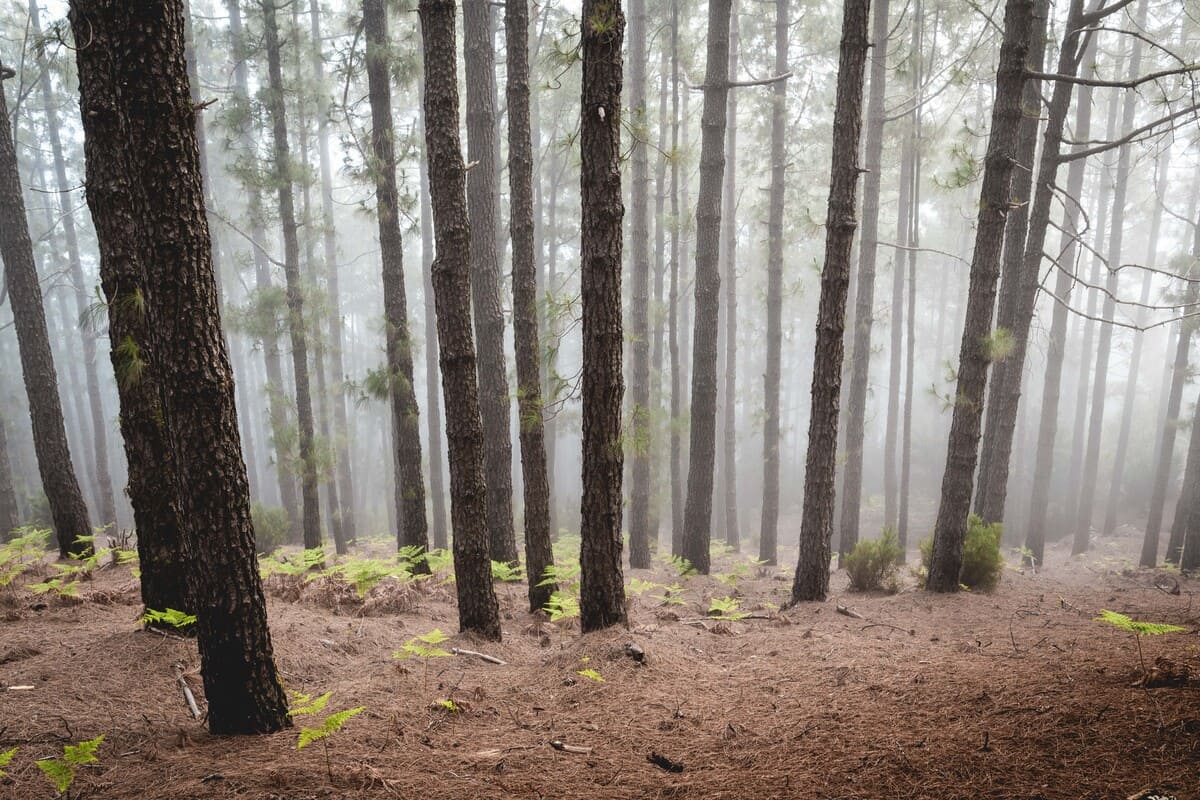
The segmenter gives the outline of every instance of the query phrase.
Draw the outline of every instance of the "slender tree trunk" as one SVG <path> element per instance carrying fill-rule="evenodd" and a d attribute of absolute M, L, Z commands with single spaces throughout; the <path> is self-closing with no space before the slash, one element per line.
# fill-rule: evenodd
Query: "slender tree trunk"
<path fill-rule="evenodd" d="M 485 432 L 484 448 L 488 501 L 488 525 L 492 560 L 516 563 L 518 557 L 513 526 L 510 423 L 508 390 L 504 351 L 504 323 L 500 287 L 501 279 L 497 245 L 497 142 L 495 100 L 496 88 L 493 39 L 489 0 L 463 0 L 463 39 L 466 91 L 468 159 L 473 165 L 467 174 L 472 264 L 471 284 L 478 359 L 480 400 Z"/>
<path fill-rule="evenodd" d="M 821 277 L 821 290 L 816 331 L 811 406 L 798 563 L 792 590 L 792 603 L 825 599 L 829 584 L 830 551 L 835 501 L 834 490 L 839 407 L 844 348 L 844 325 L 852 246 L 857 226 L 858 147 L 862 125 L 864 75 L 869 41 L 870 0 L 846 0 L 844 5 L 833 129 L 833 151 L 826 223 L 825 259 Z"/>
<path fill-rule="evenodd" d="M 651 567 L 649 535 L 649 514 L 651 490 L 650 461 L 653 444 L 650 407 L 649 254 L 649 208 L 648 119 L 646 111 L 646 77 L 647 45 L 645 0 L 631 0 L 629 23 L 629 113 L 631 122 L 630 253 L 631 294 L 630 299 L 631 346 L 632 350 L 630 428 L 627 440 L 632 459 L 629 523 L 631 568 L 643 569 Z"/>
<path fill-rule="evenodd" d="M 77 321 L 85 317 L 90 302 L 83 272 L 71 194 L 71 186 L 68 179 L 57 111 L 51 87 L 49 65 L 39 54 L 39 87 L 46 116 L 46 129 L 51 148 L 58 200 L 68 257 L 69 273 L 75 301 L 76 325 L 82 346 L 80 353 L 84 371 L 90 413 L 95 476 L 101 526 L 116 526 L 116 507 L 108 459 L 107 426 L 96 363 L 96 335 Z M 30 0 L 29 9 L 31 31 L 36 40 L 41 38 L 38 0 Z"/>
<path fill-rule="evenodd" d="M 535 611 L 544 607 L 557 587 L 552 583 L 543 584 L 542 579 L 553 561 L 549 514 L 549 493 L 545 456 L 538 325 L 537 271 L 533 206 L 533 156 L 531 134 L 528 48 L 529 24 L 527 0 L 506 0 L 504 21 L 507 64 L 506 98 L 509 122 L 510 227 L 513 253 L 514 340 L 517 360 L 518 394 L 524 506 L 526 565 L 530 611 Z"/>
<path fill-rule="evenodd" d="M 725 291 L 724 369 L 725 373 L 722 422 L 722 453 L 721 468 L 723 491 L 725 542 L 736 551 L 740 550 L 737 497 L 736 434 L 737 309 L 736 298 L 737 246 L 736 203 L 737 127 L 737 91 L 731 91 L 728 98 L 726 151 L 726 164 L 723 182 L 723 209 L 721 243 L 724 287 Z M 738 73 L 738 52 L 740 40 L 737 10 L 734 4 L 731 10 L 728 80 L 735 80 Z"/>
<path fill-rule="evenodd" d="M 20 512 L 14 487 L 5 420 L 3 414 L 0 414 L 0 543 L 8 541 L 10 535 L 20 524 Z"/>
<path fill-rule="evenodd" d="M 725 146 L 729 84 L 728 72 L 730 41 L 729 35 L 732 0 L 711 0 L 708 7 L 708 37 L 703 110 L 700 179 L 696 210 L 697 235 L 695 296 L 696 308 L 693 335 L 689 462 L 684 519 L 684 556 L 700 574 L 708 574 L 710 565 L 710 536 L 715 456 L 718 327 L 721 279 L 719 269 L 721 225 L 721 189 L 725 166 Z"/>
<path fill-rule="evenodd" d="M 864 150 L 863 217 L 861 232 L 850 370 L 845 421 L 846 462 L 843 469 L 839 545 L 839 567 L 846 555 L 853 550 L 859 538 L 866 404 L 868 386 L 878 242 L 886 74 L 889 0 L 875 0 L 873 12 L 870 87 L 867 104 L 867 126 Z"/>
<path fill-rule="evenodd" d="M 582 75 L 581 122 L 581 294 L 583 319 L 582 418 L 583 439 L 582 448 L 583 496 L 581 506 L 581 629 L 587 633 L 627 621 L 621 561 L 622 476 L 621 407 L 623 391 L 622 366 L 623 335 L 621 309 L 622 224 L 620 157 L 621 95 L 623 73 L 622 54 L 625 20 L 619 0 L 583 0 L 581 29 Z"/>
<path fill-rule="evenodd" d="M 1197 498 L 1200 493 L 1200 402 L 1197 402 L 1193 416 L 1192 427 L 1181 496 L 1177 505 L 1171 533 L 1172 540 L 1178 536 L 1183 548 L 1180 560 L 1180 569 L 1189 573 L 1200 567 L 1200 502 Z"/>
<path fill-rule="evenodd" d="M 545 398 L 554 408 L 545 423 L 545 438 L 550 526 L 552 538 L 557 538 L 560 530 L 559 515 L 559 503 L 554 490 L 556 477 L 558 417 L 560 399 L 557 377 L 557 358 L 561 333 L 557 308 L 557 298 L 559 287 L 557 264 L 559 237 L 557 217 L 559 182 L 567 161 L 563 158 L 563 167 L 552 171 L 555 176 L 551 189 L 546 222 L 546 270 L 547 324 L 546 385 Z"/>
<path fill-rule="evenodd" d="M 927 588 L 936 592 L 957 592 L 977 458 L 984 399 L 991 357 L 989 345 L 1006 220 L 1010 202 L 1010 185 L 1022 115 L 1022 92 L 1025 79 L 1025 65 L 1034 30 L 1034 0 L 1006 0 L 1004 35 L 996 79 L 996 91 L 980 198 L 966 319 L 963 331 L 954 406 L 940 504 L 935 528 Z"/>
<path fill-rule="evenodd" d="M 436 252 L 432 268 L 449 458 L 454 559 L 460 628 L 493 640 L 501 639 L 499 608 L 492 584 L 489 547 L 487 489 L 484 477 L 484 431 L 481 417 L 471 316 L 471 241 L 466 198 L 466 172 L 459 135 L 459 102 L 455 48 L 456 0 L 421 0 L 419 7 L 424 57 L 424 115 Z"/>
<path fill-rule="evenodd" d="M 770 565 L 778 564 L 778 522 L 780 510 L 780 417 L 782 361 L 783 251 L 784 246 L 783 227 L 786 169 L 787 82 L 782 80 L 772 86 L 770 157 L 771 169 L 768 218 L 766 363 L 764 377 L 763 480 L 759 559 Z M 783 75 L 788 71 L 789 53 L 790 0 L 777 0 L 774 34 L 775 75 Z"/>
<path fill-rule="evenodd" d="M 184 6 L 177 0 L 131 6 L 110 0 L 73 1 L 70 19 L 77 36 L 93 45 L 76 51 L 83 95 L 109 107 L 127 133 L 103 151 L 118 164 L 97 166 L 109 175 L 124 171 L 129 175 L 127 199 L 141 211 L 124 234 L 132 240 L 148 293 L 145 308 L 154 360 L 147 366 L 161 378 L 162 423 L 168 434 L 170 467 L 177 483 L 177 519 L 186 520 L 185 551 L 192 555 L 187 572 L 190 593 L 197 601 L 197 632 L 210 729 L 215 734 L 266 733 L 290 726 L 286 698 L 274 664 L 266 608 L 256 564 L 245 469 L 240 452 L 232 378 L 221 329 L 194 127 L 195 110 L 189 94 L 184 53 Z M 105 133 L 89 129 L 96 117 L 84 114 L 85 136 L 90 142 Z M 119 229 L 110 221 L 96 227 L 112 231 Z M 117 248 L 130 244 L 110 241 L 104 247 Z"/>
<path fill-rule="evenodd" d="M 670 274 L 668 319 L 669 333 L 668 342 L 670 382 L 669 463 L 672 522 L 671 527 L 671 555 L 683 556 L 683 520 L 684 504 L 682 480 L 682 438 L 680 429 L 682 422 L 682 365 L 680 341 L 680 256 L 684 222 L 680 214 L 680 158 L 679 143 L 680 121 L 679 72 L 679 0 L 671 0 L 671 128 L 670 215 L 672 222 L 670 253 Z"/>
<path fill-rule="evenodd" d="M 652 328 L 651 379 L 650 401 L 651 405 L 651 425 L 657 436 L 656 446 L 651 449 L 650 483 L 649 538 L 652 548 L 658 548 L 662 506 L 661 495 L 662 482 L 659 478 L 663 466 L 661 432 L 665 429 L 661 422 L 664 409 L 663 387 L 664 381 L 664 361 L 667 318 L 665 297 L 667 265 L 667 229 L 672 222 L 666 218 L 668 187 L 667 179 L 669 119 L 668 114 L 668 103 L 670 76 L 670 48 L 660 40 L 659 118 L 655 175 L 655 249 L 654 280 L 651 323 Z"/>
<path fill-rule="evenodd" d="M 901 548 L 902 558 L 906 558 L 909 539 L 909 522 L 911 478 L 913 409 L 916 344 L 916 280 L 918 253 L 920 246 L 921 128 L 921 111 L 918 105 L 914 127 L 915 144 L 911 195 L 911 226 L 908 240 L 910 249 L 907 254 L 908 280 L 908 289 L 906 325 L 906 361 L 904 381 L 904 428 L 902 437 L 897 532 L 898 542 Z M 922 1 L 918 0 L 916 20 L 921 20 Z M 913 81 L 919 82 L 919 74 Z M 923 34 L 917 33 L 918 40 Z"/>
<path fill-rule="evenodd" d="M 438 393 L 438 355 L 439 351 L 432 269 L 435 256 L 432 211 L 428 157 L 422 157 L 419 162 L 421 200 L 420 201 L 424 307 L 425 369 L 427 396 L 427 433 L 429 445 L 429 477 L 432 512 L 434 548 L 444 549 L 449 546 L 446 512 L 444 476 L 441 402 Z M 425 122 L 423 106 L 419 111 L 420 139 L 425 142 Z"/>
<path fill-rule="evenodd" d="M 0 216 L 0 255 L 4 263 L 5 285 L 9 296 L 19 348 L 22 372 L 29 405 L 33 439 L 42 486 L 48 500 L 61 557 L 77 549 L 76 540 L 91 535 L 87 508 L 73 470 L 58 390 L 57 376 L 50 347 L 41 291 L 29 234 L 16 154 L 4 92 L 0 87 L 0 204 L 7 212 Z M 0 64 L 0 83 L 14 75 Z"/>

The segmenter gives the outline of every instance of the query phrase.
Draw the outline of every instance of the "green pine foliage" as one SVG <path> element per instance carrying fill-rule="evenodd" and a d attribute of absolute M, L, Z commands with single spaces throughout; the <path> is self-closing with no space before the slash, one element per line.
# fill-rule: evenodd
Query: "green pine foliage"
<path fill-rule="evenodd" d="M 1003 530 L 1001 523 L 985 525 L 980 517 L 973 514 L 968 518 L 968 529 L 964 540 L 962 565 L 959 579 L 961 585 L 970 590 L 989 592 L 997 587 L 1006 565 L 1000 549 L 1000 541 Z M 921 567 L 917 577 L 923 587 L 932 558 L 932 536 L 920 541 Z"/>
<path fill-rule="evenodd" d="M 896 533 L 890 528 L 885 528 L 880 538 L 873 541 L 859 541 L 853 551 L 844 558 L 844 565 L 850 580 L 850 589 L 857 591 L 877 591 L 887 587 L 893 591 L 897 588 L 895 582 L 897 572 L 903 557 L 903 551 L 899 544 Z"/>

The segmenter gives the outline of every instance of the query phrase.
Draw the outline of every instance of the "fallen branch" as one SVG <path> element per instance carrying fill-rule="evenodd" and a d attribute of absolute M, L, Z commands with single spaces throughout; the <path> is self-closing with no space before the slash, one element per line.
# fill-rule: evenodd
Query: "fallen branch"
<path fill-rule="evenodd" d="M 506 665 L 506 662 L 494 656 L 470 650 L 458 648 L 452 648 L 452 653 L 458 656 L 475 657 L 492 664 L 501 665 Z"/>
<path fill-rule="evenodd" d="M 575 746 L 567 744 L 559 740 L 552 740 L 550 743 L 553 749 L 563 752 L 574 754 L 592 754 L 592 748 L 588 747 Z"/>
<path fill-rule="evenodd" d="M 883 627 L 906 633 L 911 636 L 915 636 L 915 629 L 907 629 L 886 623 L 870 623 L 862 627 L 862 630 L 866 630 L 875 627 Z"/>
<path fill-rule="evenodd" d="M 183 693 L 185 700 L 194 719 L 201 719 L 202 715 L 198 707 L 194 696 L 184 677 L 181 665 L 177 663 L 174 666 L 176 680 Z"/>
<path fill-rule="evenodd" d="M 856 619 L 862 620 L 866 619 L 861 614 L 846 606 L 839 603 L 836 606 L 836 613 L 844 615 Z"/>

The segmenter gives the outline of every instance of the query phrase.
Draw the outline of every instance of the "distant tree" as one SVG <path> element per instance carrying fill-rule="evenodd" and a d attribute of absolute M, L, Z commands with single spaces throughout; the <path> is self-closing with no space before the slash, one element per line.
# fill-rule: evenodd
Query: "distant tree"
<path fill-rule="evenodd" d="M 5 286 L 9 296 L 19 348 L 22 373 L 29 405 L 33 439 L 42 486 L 49 504 L 60 553 L 63 557 L 80 548 L 75 540 L 92 534 L 86 505 L 74 472 L 64 423 L 56 373 L 43 306 L 43 300 L 28 227 L 15 147 L 3 82 L 16 76 L 12 70 L 0 64 L 0 206 L 6 210 L 0 217 L 0 252 L 4 265 Z"/>
<path fill-rule="evenodd" d="M 134 207 L 135 216 L 121 218 L 132 245 L 109 242 L 105 248 L 132 247 L 143 271 L 153 362 L 147 366 L 159 379 L 163 426 L 167 432 L 178 519 L 184 521 L 185 550 L 192 556 L 187 574 L 190 593 L 196 599 L 197 633 L 210 730 L 215 734 L 267 733 L 290 726 L 287 701 L 274 664 L 265 603 L 256 562 L 245 467 L 241 457 L 232 378 L 221 330 L 194 124 L 195 113 L 186 73 L 184 38 L 185 16 L 181 0 L 157 0 L 132 6 L 119 0 L 74 0 L 69 17 L 78 41 L 89 45 L 75 49 L 84 108 L 106 108 L 119 118 L 125 137 L 105 140 L 106 129 L 92 130 L 96 116 L 83 116 L 89 160 L 111 160 L 111 166 L 97 165 L 102 174 L 128 173 L 128 199 L 112 209 L 93 207 L 94 213 L 119 215 Z M 109 221 L 96 227 L 111 234 L 122 229 Z"/>
<path fill-rule="evenodd" d="M 494 640 L 502 638 L 499 610 L 492 583 L 486 488 L 484 477 L 484 430 L 480 412 L 475 353 L 471 322 L 471 246 L 466 197 L 466 179 L 459 134 L 459 102 L 455 48 L 456 0 L 421 0 L 419 6 L 424 56 L 424 97 L 425 129 L 436 251 L 432 269 L 449 459 L 454 559 L 460 628 Z"/>
<path fill-rule="evenodd" d="M 20 525 L 20 512 L 14 487 L 5 418 L 0 413 L 0 542 L 7 540 L 10 533 Z"/>
<path fill-rule="evenodd" d="M 584 0 L 581 23 L 581 44 L 583 69 L 580 137 L 582 217 L 581 282 L 583 325 L 583 358 L 582 381 L 583 415 L 581 533 L 581 626 L 584 633 L 627 622 L 622 571 L 622 479 L 623 457 L 621 440 L 622 366 L 623 331 L 621 310 L 622 216 L 620 157 L 622 54 L 625 20 L 619 0 Z"/>
<path fill-rule="evenodd" d="M 994 342 L 992 324 L 1002 247 L 1010 199 L 1010 186 L 1021 119 L 1027 56 L 1033 30 L 1034 0 L 1006 0 L 1004 33 L 996 76 L 996 90 L 980 197 L 965 323 L 962 336 L 950 434 L 926 589 L 937 592 L 957 592 L 977 459 L 984 398 Z"/>
<path fill-rule="evenodd" d="M 826 221 L 825 261 L 822 271 L 812 386 L 812 399 L 798 563 L 792 590 L 792 602 L 824 600 L 828 590 L 831 540 L 835 499 L 834 489 L 845 314 L 853 240 L 857 226 L 855 211 L 859 173 L 858 148 L 862 124 L 864 71 L 869 43 L 869 0 L 847 0 L 844 4 L 833 130 L 831 175 Z"/>

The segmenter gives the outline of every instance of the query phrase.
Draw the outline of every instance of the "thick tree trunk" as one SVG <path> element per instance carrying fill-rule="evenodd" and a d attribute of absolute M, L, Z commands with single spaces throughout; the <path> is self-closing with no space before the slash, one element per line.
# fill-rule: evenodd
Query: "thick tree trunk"
<path fill-rule="evenodd" d="M 79 549 L 76 539 L 92 535 L 87 508 L 74 472 L 63 417 L 54 362 L 50 347 L 41 291 L 30 238 L 15 149 L 2 82 L 13 75 L 0 64 L 0 204 L 6 211 L 0 218 L 0 255 L 4 263 L 4 275 L 18 341 L 22 372 L 29 405 L 33 439 L 42 486 L 48 500 L 61 557 Z"/>
<path fill-rule="evenodd" d="M 724 542 L 735 551 L 740 551 L 737 497 L 736 432 L 737 317 L 736 291 L 737 253 L 736 194 L 737 134 L 737 91 L 731 91 L 728 98 L 725 172 L 723 180 L 723 209 L 721 243 L 721 271 L 725 294 L 724 321 L 724 379 L 722 407 L 722 450 L 721 467 L 724 515 Z M 740 40 L 737 10 L 735 3 L 731 10 L 729 65 L 727 72 L 730 80 L 735 80 L 738 73 L 738 53 Z"/>
<path fill-rule="evenodd" d="M 812 395 L 798 563 L 792 590 L 792 603 L 825 599 L 829 584 L 830 551 L 835 501 L 834 490 L 847 292 L 850 273 L 851 250 L 857 226 L 856 199 L 859 173 L 858 150 L 862 124 L 864 74 L 869 41 L 870 0 L 846 0 L 844 5 L 833 129 L 833 150 L 826 224 L 825 258 L 822 273 L 812 383 Z"/>
<path fill-rule="evenodd" d="M 427 432 L 429 447 L 429 472 L 430 498 L 432 506 L 433 546 L 441 550 L 449 547 L 444 479 L 441 401 L 438 392 L 439 381 L 437 324 L 433 285 L 432 267 L 435 255 L 428 157 L 422 157 L 419 161 L 420 185 L 420 202 L 424 307 L 425 366 L 427 397 Z M 425 134 L 424 107 L 419 110 L 419 135 L 424 148 Z"/>
<path fill-rule="evenodd" d="M 76 50 L 83 93 L 110 108 L 125 128 L 114 155 L 124 162 L 103 168 L 103 174 L 129 174 L 128 204 L 138 206 L 137 226 L 127 230 L 147 292 L 145 310 L 153 359 L 148 366 L 161 380 L 162 422 L 168 434 L 171 473 L 177 476 L 177 519 L 186 520 L 185 549 L 192 556 L 187 574 L 191 596 L 196 598 L 197 630 L 210 730 L 216 734 L 272 732 L 290 725 L 286 699 L 274 665 L 265 604 L 256 564 L 245 469 L 240 453 L 232 377 L 222 336 L 194 128 L 195 110 L 189 94 L 184 55 L 182 2 L 170 0 L 131 7 L 111 0 L 73 1 L 70 22 L 82 42 L 85 36 L 92 46 Z M 92 116 L 84 115 L 85 135 L 93 139 Z M 106 248 L 130 247 L 130 242 L 109 242 Z"/>
<path fill-rule="evenodd" d="M 647 45 L 645 0 L 631 0 L 629 23 L 629 110 L 631 130 L 630 158 L 631 162 L 630 211 L 630 273 L 631 277 L 630 316 L 632 353 L 630 399 L 630 430 L 626 439 L 632 456 L 629 522 L 631 568 L 642 569 L 651 567 L 649 535 L 649 513 L 651 490 L 650 461 L 653 444 L 650 403 L 649 280 L 649 208 L 648 119 L 646 111 L 646 77 Z"/>
<path fill-rule="evenodd" d="M 708 7 L 707 42 L 707 63 L 705 75 L 699 186 L 696 209 L 696 248 L 695 311 L 692 360 L 689 461 L 684 518 L 684 556 L 700 574 L 709 573 L 713 483 L 714 483 L 718 337 L 720 277 L 719 266 L 721 226 L 721 187 L 724 175 L 729 75 L 730 23 L 732 0 L 711 0 Z"/>
<path fill-rule="evenodd" d="M 989 345 L 1006 220 L 1010 204 L 1010 181 L 1016 158 L 1016 148 L 1023 111 L 1022 100 L 1026 61 L 1034 29 L 1034 0 L 1006 0 L 1004 35 L 996 78 L 996 91 L 981 192 L 966 317 L 961 344 L 954 406 L 927 587 L 934 592 L 957 592 L 977 458 L 983 407 L 991 355 Z"/>
<path fill-rule="evenodd" d="M 528 49 L 529 25 L 527 0 L 505 0 L 505 39 L 507 58 L 506 98 L 509 122 L 510 231 L 513 248 L 514 343 L 516 351 L 524 509 L 526 566 L 530 611 L 544 608 L 556 588 L 553 583 L 540 585 L 547 568 L 553 565 L 549 512 L 549 493 L 545 456 L 538 325 L 537 271 L 533 206 L 533 157 L 531 133 Z"/>
<path fill-rule="evenodd" d="M 478 360 L 480 401 L 485 433 L 484 449 L 488 502 L 491 559 L 515 563 L 518 557 L 513 524 L 509 400 L 504 351 L 504 321 L 501 297 L 501 278 L 496 238 L 498 169 L 495 98 L 496 88 L 494 50 L 489 0 L 462 0 L 468 158 L 472 165 L 467 175 L 472 267 L 471 284 Z"/>
<path fill-rule="evenodd" d="M 846 399 L 845 434 L 846 461 L 843 470 L 839 542 L 839 566 L 856 545 L 859 535 L 866 405 L 868 387 L 879 228 L 885 89 L 887 66 L 889 0 L 875 0 L 873 10 L 871 63 L 864 151 L 864 169 L 862 220 L 852 342 L 850 354 L 849 385 Z"/>
<path fill-rule="evenodd" d="M 480 410 L 471 314 L 471 243 L 466 200 L 466 175 L 459 134 L 459 102 L 455 48 L 456 0 L 421 0 L 419 6 L 424 56 L 424 95 L 425 131 L 436 250 L 432 270 L 449 459 L 454 559 L 460 628 L 493 640 L 501 639 L 499 610 L 491 579 L 487 489 L 484 478 L 484 433 Z"/>
<path fill-rule="evenodd" d="M 620 158 L 621 94 L 623 74 L 622 49 L 625 21 L 619 0 L 583 0 L 581 38 L 583 70 L 581 108 L 581 295 L 583 320 L 582 421 L 581 583 L 580 588 L 581 626 L 584 633 L 627 622 L 622 571 L 622 475 L 623 461 L 621 424 L 623 335 L 621 309 L 622 217 Z"/>
<path fill-rule="evenodd" d="M 766 355 L 764 378 L 763 493 L 760 527 L 759 559 L 769 565 L 777 564 L 778 523 L 780 508 L 780 453 L 781 431 L 780 417 L 782 361 L 783 251 L 784 246 L 783 227 L 786 169 L 787 82 L 782 80 L 772 86 L 770 157 L 771 170 L 768 217 Z M 783 75 L 788 71 L 789 27 L 790 0 L 777 0 L 774 34 L 775 75 Z"/>
<path fill-rule="evenodd" d="M 414 389 L 412 347 L 409 331 L 403 269 L 403 245 L 400 228 L 391 97 L 388 23 L 383 0 L 363 0 L 363 17 L 367 51 L 366 62 L 372 118 L 372 149 L 381 254 L 390 403 L 396 470 L 394 490 L 398 524 L 397 546 L 428 549 L 428 538 L 418 410 Z"/>
<path fill-rule="evenodd" d="M 70 281 L 75 299 L 76 326 L 82 347 L 80 353 L 84 371 L 93 440 L 92 446 L 96 481 L 95 491 L 99 504 L 100 526 L 116 526 L 116 508 L 108 457 L 107 426 L 96 363 L 96 335 L 79 322 L 87 313 L 90 300 L 83 272 L 71 194 L 71 185 L 68 179 L 57 111 L 51 87 L 49 64 L 45 63 L 44 50 L 38 47 L 40 76 L 39 87 L 46 116 L 46 128 L 51 148 L 58 200 L 67 251 Z M 29 9 L 31 31 L 36 40 L 41 38 L 38 0 L 30 0 Z"/>

